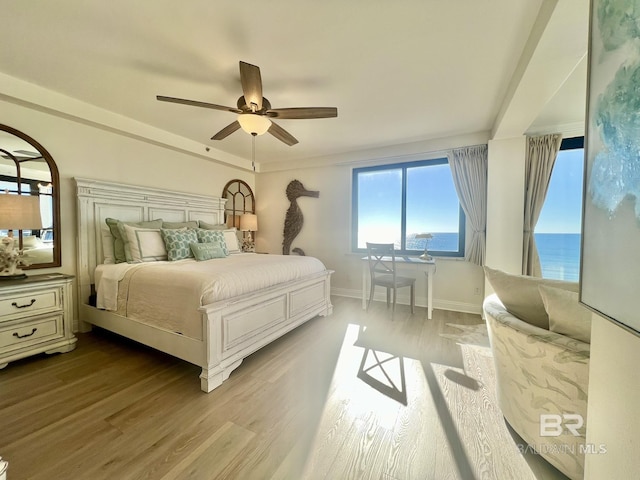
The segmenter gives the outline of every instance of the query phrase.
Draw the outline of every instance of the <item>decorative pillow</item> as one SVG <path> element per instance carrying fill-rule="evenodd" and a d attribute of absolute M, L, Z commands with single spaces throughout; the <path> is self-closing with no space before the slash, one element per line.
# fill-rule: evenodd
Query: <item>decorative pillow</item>
<path fill-rule="evenodd" d="M 549 317 L 549 330 L 553 332 L 559 333 L 590 344 L 591 326 L 592 313 L 578 302 L 578 293 L 548 286 L 549 285 L 539 285 L 539 291 L 547 313 Z"/>
<path fill-rule="evenodd" d="M 28 249 L 36 248 L 42 246 L 42 243 L 39 238 L 34 235 L 23 235 L 23 249 L 27 250 Z"/>
<path fill-rule="evenodd" d="M 154 229 L 158 229 L 162 227 L 162 219 L 159 219 L 151 221 L 129 222 L 122 222 L 116 219 L 110 218 L 106 218 L 105 220 L 114 239 L 114 251 L 115 263 L 122 263 L 127 261 L 125 250 L 125 243 L 124 236 L 119 226 L 124 224 L 137 227 Z"/>
<path fill-rule="evenodd" d="M 208 260 L 218 258 L 224 258 L 227 256 L 224 251 L 220 243 L 216 242 L 212 243 L 194 243 L 190 244 L 191 249 L 197 261 Z"/>
<path fill-rule="evenodd" d="M 173 229 L 190 228 L 194 229 L 198 228 L 198 221 L 186 221 L 184 222 L 163 222 L 162 228 L 169 229 Z"/>
<path fill-rule="evenodd" d="M 103 264 L 112 264 L 116 263 L 115 261 L 114 246 L 114 238 L 111 233 L 109 228 L 106 224 L 101 227 L 102 246 L 103 254 Z"/>
<path fill-rule="evenodd" d="M 222 230 L 224 237 L 225 242 L 229 254 L 240 253 L 241 251 L 237 235 L 237 231 L 235 227 L 230 229 Z"/>
<path fill-rule="evenodd" d="M 224 237 L 223 231 L 212 230 L 198 229 L 196 231 L 199 244 L 200 243 L 217 243 L 222 249 L 226 257 L 229 254 Z"/>
<path fill-rule="evenodd" d="M 169 261 L 173 261 L 188 258 L 193 258 L 194 256 L 190 246 L 191 243 L 198 243 L 196 231 L 192 229 L 163 229 L 160 230 L 165 244 Z"/>
<path fill-rule="evenodd" d="M 209 230 L 223 230 L 228 229 L 227 225 L 225 224 L 211 224 L 200 220 L 198 222 L 199 224 L 199 228 Z"/>
<path fill-rule="evenodd" d="M 538 287 L 542 284 L 574 292 L 578 292 L 578 283 L 527 276 L 510 274 L 484 266 L 485 274 L 495 292 L 509 313 L 528 323 L 549 330 L 549 318 L 545 309 Z"/>
<path fill-rule="evenodd" d="M 131 263 L 136 263 L 163 260 L 167 260 L 167 253 L 164 242 L 160 233 L 160 229 L 149 229 L 134 227 L 127 225 L 123 226 L 125 232 L 129 249 L 131 259 Z"/>

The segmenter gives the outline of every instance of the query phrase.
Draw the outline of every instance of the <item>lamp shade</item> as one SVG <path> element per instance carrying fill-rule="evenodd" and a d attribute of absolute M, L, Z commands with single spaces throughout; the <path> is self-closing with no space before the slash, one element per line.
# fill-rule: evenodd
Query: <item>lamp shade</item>
<path fill-rule="evenodd" d="M 257 217 L 255 214 L 243 214 L 240 218 L 240 230 L 245 231 L 254 231 L 254 232 L 258 230 L 258 226 Z"/>
<path fill-rule="evenodd" d="M 5 194 L 0 194 L 0 229 L 5 230 L 21 230 L 42 229 L 42 222 L 40 212 L 40 202 L 38 196 Z"/>
<path fill-rule="evenodd" d="M 248 113 L 244 114 L 238 114 L 238 121 L 242 129 L 246 132 L 250 134 L 262 135 L 267 132 L 270 127 L 272 122 L 267 117 L 260 115 L 252 113 Z"/>
<path fill-rule="evenodd" d="M 434 236 L 430 233 L 422 233 L 415 235 L 416 240 L 417 239 L 432 239 L 433 237 Z"/>

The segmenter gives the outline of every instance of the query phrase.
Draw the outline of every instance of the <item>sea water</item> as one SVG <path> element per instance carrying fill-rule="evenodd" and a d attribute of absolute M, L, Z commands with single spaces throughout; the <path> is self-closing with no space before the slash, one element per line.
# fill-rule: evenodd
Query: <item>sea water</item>
<path fill-rule="evenodd" d="M 535 238 L 541 265 L 543 278 L 548 278 L 571 281 L 579 281 L 581 234 L 577 233 L 536 233 Z"/>
<path fill-rule="evenodd" d="M 579 276 L 581 235 L 577 233 L 536 233 L 535 238 L 542 269 L 542 277 L 547 278 L 571 281 L 579 281 Z M 458 233 L 433 233 L 434 237 L 429 242 L 428 247 L 429 251 L 456 251 L 458 243 Z M 416 239 L 411 236 L 407 239 L 407 250 L 424 250 L 425 244 L 425 239 Z"/>

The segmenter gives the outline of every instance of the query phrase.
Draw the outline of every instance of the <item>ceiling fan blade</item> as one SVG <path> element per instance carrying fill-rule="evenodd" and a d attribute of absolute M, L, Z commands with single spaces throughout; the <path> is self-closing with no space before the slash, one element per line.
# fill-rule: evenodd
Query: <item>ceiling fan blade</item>
<path fill-rule="evenodd" d="M 157 100 L 167 102 L 182 104 L 218 110 L 228 111 L 234 113 L 242 113 L 242 111 L 236 108 L 224 106 L 198 101 L 184 99 L 172 97 L 156 95 Z"/>
<path fill-rule="evenodd" d="M 280 126 L 273 122 L 267 131 L 279 140 L 290 146 L 292 146 L 298 143 L 298 140 Z"/>
<path fill-rule="evenodd" d="M 262 81 L 259 67 L 245 62 L 239 61 L 240 69 L 241 83 L 242 85 L 243 93 L 247 106 L 251 107 L 251 104 L 255 104 L 257 112 L 262 109 L 263 98 L 262 89 Z"/>
<path fill-rule="evenodd" d="M 266 114 L 267 116 L 281 119 L 306 119 L 329 118 L 337 117 L 338 113 L 336 107 L 299 107 L 297 108 L 283 108 L 267 110 Z"/>
<path fill-rule="evenodd" d="M 225 127 L 217 133 L 210 139 L 214 140 L 221 140 L 225 138 L 229 135 L 234 132 L 240 128 L 240 124 L 237 120 Z"/>

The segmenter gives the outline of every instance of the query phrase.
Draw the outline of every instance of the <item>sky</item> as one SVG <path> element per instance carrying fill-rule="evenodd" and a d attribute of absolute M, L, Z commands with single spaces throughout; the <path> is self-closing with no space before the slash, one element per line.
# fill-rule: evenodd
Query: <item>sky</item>
<path fill-rule="evenodd" d="M 456 232 L 458 227 L 458 201 L 448 164 L 410 168 L 407 180 L 407 234 L 446 232 Z M 402 178 L 401 168 L 383 171 L 372 171 L 360 175 L 359 198 L 359 225 L 360 237 L 370 239 L 369 241 L 392 242 L 398 240 L 400 236 Z M 432 208 L 435 204 L 439 208 Z"/>
<path fill-rule="evenodd" d="M 535 229 L 535 233 L 581 233 L 583 174 L 584 150 L 579 148 L 572 150 L 561 150 L 558 154 L 554 167 L 544 206 Z"/>

